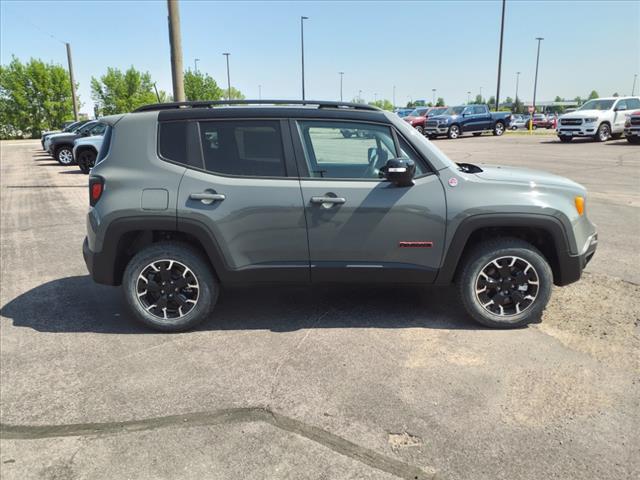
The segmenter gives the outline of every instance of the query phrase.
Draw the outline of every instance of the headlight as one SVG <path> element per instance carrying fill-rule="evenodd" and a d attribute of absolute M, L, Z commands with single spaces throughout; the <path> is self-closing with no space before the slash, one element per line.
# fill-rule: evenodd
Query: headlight
<path fill-rule="evenodd" d="M 592 117 L 590 118 L 585 118 L 585 123 L 592 123 L 596 121 L 597 119 L 596 117 Z"/>

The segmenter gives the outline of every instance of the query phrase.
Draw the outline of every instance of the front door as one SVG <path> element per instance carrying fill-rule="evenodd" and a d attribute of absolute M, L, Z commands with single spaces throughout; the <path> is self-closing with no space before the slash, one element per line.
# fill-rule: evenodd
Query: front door
<path fill-rule="evenodd" d="M 442 256 L 444 236 L 445 207 L 444 190 L 437 176 L 402 137 L 388 125 L 327 120 L 317 121 L 300 120 L 291 124 L 301 176 L 301 186 L 307 223 L 312 281 L 348 282 L 355 281 L 413 283 L 429 283 L 434 280 Z M 401 156 L 412 158 L 418 163 L 415 184 L 409 187 L 399 187 L 379 178 L 379 170 L 388 159 Z M 344 130 L 356 131 L 357 135 L 345 136 L 340 133 Z"/>
<path fill-rule="evenodd" d="M 187 168 L 180 185 L 177 212 L 179 229 L 186 230 L 191 221 L 205 226 L 214 238 L 205 248 L 216 248 L 224 266 L 224 272 L 216 272 L 221 276 L 225 275 L 226 283 L 249 283 L 265 281 L 309 282 L 308 250 L 306 225 L 301 193 L 292 151 L 288 122 L 277 120 L 216 120 L 193 123 L 195 139 L 190 143 L 197 145 L 195 156 L 200 159 L 197 149 L 201 148 L 202 156 L 201 168 Z"/>

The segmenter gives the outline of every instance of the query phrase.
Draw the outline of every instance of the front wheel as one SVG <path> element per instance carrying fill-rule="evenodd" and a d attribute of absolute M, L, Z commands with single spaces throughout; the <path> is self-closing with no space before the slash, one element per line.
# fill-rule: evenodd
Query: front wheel
<path fill-rule="evenodd" d="M 605 123 L 601 124 L 597 131 L 595 136 L 594 139 L 599 142 L 604 142 L 610 139 L 611 135 L 611 131 L 609 125 Z"/>
<path fill-rule="evenodd" d="M 520 327 L 539 320 L 550 298 L 553 276 L 550 266 L 544 257 L 533 245 L 518 239 L 503 238 L 488 241 L 478 246 L 465 258 L 458 284 L 459 294 L 466 310 L 474 320 L 488 327 L 501 328 L 513 328 Z"/>
<path fill-rule="evenodd" d="M 54 153 L 54 157 L 60 165 L 66 166 L 70 165 L 74 162 L 72 148 L 67 146 L 63 146 L 57 148 Z"/>
<path fill-rule="evenodd" d="M 167 332 L 185 331 L 192 328 L 206 319 L 216 303 L 219 292 L 219 286 L 207 261 L 196 251 L 188 245 L 176 242 L 159 242 L 144 248 L 131 259 L 124 272 L 123 281 L 124 296 L 129 307 L 137 320 L 156 330 Z"/>
<path fill-rule="evenodd" d="M 453 125 L 449 127 L 448 131 L 448 135 L 447 135 L 449 139 L 457 139 L 460 135 L 460 130 L 459 126 L 455 125 Z"/>
<path fill-rule="evenodd" d="M 493 134 L 496 136 L 500 136 L 504 134 L 505 128 L 504 124 L 501 122 L 496 122 L 495 126 L 494 127 Z"/>

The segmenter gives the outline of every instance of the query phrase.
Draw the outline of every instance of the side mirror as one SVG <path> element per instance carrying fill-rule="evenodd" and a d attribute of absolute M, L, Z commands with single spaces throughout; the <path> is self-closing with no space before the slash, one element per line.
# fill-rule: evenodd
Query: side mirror
<path fill-rule="evenodd" d="M 405 158 L 394 158 L 387 161 L 385 165 L 380 170 L 380 176 L 384 178 L 398 186 L 409 186 L 413 185 L 413 179 L 416 169 L 415 161 Z"/>

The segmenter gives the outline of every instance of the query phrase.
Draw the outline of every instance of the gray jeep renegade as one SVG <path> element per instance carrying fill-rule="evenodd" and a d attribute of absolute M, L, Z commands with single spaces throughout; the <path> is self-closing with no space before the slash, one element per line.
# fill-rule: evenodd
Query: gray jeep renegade
<path fill-rule="evenodd" d="M 103 146 L 89 180 L 90 206 L 83 252 L 88 269 L 96 283 L 123 286 L 125 298 L 134 315 L 145 324 L 162 331 L 181 331 L 192 327 L 209 317 L 223 285 L 278 283 L 310 284 L 326 282 L 436 285 L 457 284 L 462 303 L 471 317 L 489 327 L 519 327 L 539 319 L 551 295 L 552 284 L 563 286 L 578 280 L 597 247 L 596 228 L 586 217 L 586 191 L 581 185 L 555 175 L 523 169 L 454 163 L 398 116 L 366 105 L 316 101 L 243 101 L 235 102 L 185 102 L 145 106 L 132 113 L 102 118 L 107 125 Z"/>

